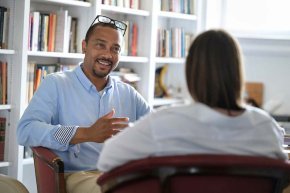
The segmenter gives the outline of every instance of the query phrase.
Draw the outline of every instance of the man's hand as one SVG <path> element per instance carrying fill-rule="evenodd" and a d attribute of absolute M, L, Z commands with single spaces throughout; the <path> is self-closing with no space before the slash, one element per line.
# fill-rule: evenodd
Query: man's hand
<path fill-rule="evenodd" d="M 75 135 L 72 139 L 70 143 L 75 144 L 85 142 L 95 142 L 100 143 L 104 142 L 104 141 L 117 133 L 124 128 L 128 126 L 128 124 L 129 118 L 125 117 L 123 117 L 113 118 L 114 114 L 115 114 L 115 110 L 113 109 L 112 111 L 100 118 L 92 125 L 88 128 L 86 127 L 79 127 L 77 130 Z"/>

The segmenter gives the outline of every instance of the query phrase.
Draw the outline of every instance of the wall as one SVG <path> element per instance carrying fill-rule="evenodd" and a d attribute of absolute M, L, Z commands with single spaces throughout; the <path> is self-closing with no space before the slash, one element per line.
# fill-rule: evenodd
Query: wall
<path fill-rule="evenodd" d="M 250 81 L 263 82 L 264 84 L 264 98 L 263 98 L 265 110 L 272 110 L 271 113 L 276 114 L 290 115 L 290 90 L 289 86 L 290 80 L 290 40 L 286 40 L 252 39 L 239 39 L 244 55 L 245 70 L 246 76 L 246 81 Z"/>

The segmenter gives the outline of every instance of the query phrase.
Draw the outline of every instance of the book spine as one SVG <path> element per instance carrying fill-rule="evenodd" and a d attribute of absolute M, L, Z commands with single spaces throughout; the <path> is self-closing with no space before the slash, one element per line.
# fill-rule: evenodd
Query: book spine
<path fill-rule="evenodd" d="M 43 33 L 44 31 L 42 39 L 43 44 L 42 47 L 43 47 L 43 51 L 48 51 L 48 45 L 49 29 L 49 16 L 50 15 L 46 14 L 44 16 L 44 20 Z"/>
<path fill-rule="evenodd" d="M 5 138 L 6 122 L 6 118 L 2 117 L 0 117 L 0 161 L 4 161 L 5 145 Z"/>
<path fill-rule="evenodd" d="M 3 36 L 2 47 L 5 49 L 9 48 L 8 47 L 9 27 L 9 14 L 10 12 L 8 8 L 7 9 L 4 13 L 4 19 L 3 32 Z"/>
<path fill-rule="evenodd" d="M 0 48 L 3 49 L 2 45 L 3 37 L 3 32 L 4 18 L 4 12 L 7 11 L 7 8 L 4 7 L 0 7 Z"/>
<path fill-rule="evenodd" d="M 49 26 L 48 31 L 49 29 L 48 36 L 48 44 L 47 51 L 52 52 L 54 51 L 54 47 L 55 29 L 56 15 L 54 13 L 50 13 L 49 16 Z"/>
<path fill-rule="evenodd" d="M 7 62 L 1 62 L 1 74 L 2 90 L 2 99 L 1 104 L 7 104 Z"/>
<path fill-rule="evenodd" d="M 40 13 L 38 12 L 33 12 L 32 15 L 33 15 L 32 34 L 32 51 L 36 51 L 40 50 L 38 48 L 38 42 L 40 25 Z"/>
<path fill-rule="evenodd" d="M 137 43 L 138 37 L 138 27 L 136 23 L 133 24 L 132 37 L 132 46 L 131 44 L 132 50 L 131 55 L 133 56 L 137 56 L 137 51 L 138 41 Z"/>
<path fill-rule="evenodd" d="M 66 31 L 68 18 L 68 11 L 66 10 L 61 10 L 57 12 L 56 21 L 56 26 L 55 43 L 55 51 L 58 52 L 65 52 L 65 46 L 66 38 L 69 38 L 65 36 L 67 35 Z"/>

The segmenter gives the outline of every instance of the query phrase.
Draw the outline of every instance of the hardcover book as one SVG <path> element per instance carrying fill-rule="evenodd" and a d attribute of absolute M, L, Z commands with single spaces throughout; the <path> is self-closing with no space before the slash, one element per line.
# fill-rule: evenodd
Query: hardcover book
<path fill-rule="evenodd" d="M 2 117 L 0 117 L 0 161 L 4 161 L 4 157 L 5 143 L 5 138 L 6 122 L 6 118 Z"/>

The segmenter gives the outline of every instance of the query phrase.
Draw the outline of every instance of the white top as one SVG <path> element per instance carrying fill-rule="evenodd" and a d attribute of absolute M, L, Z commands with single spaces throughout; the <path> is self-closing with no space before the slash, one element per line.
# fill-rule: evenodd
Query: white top
<path fill-rule="evenodd" d="M 246 110 L 239 116 L 231 117 L 218 112 L 201 103 L 197 103 L 186 106 L 164 109 L 146 116 L 137 121 L 134 126 L 126 129 L 114 137 L 106 141 L 100 156 L 97 166 L 100 171 L 108 171 L 129 161 L 144 158 L 150 156 L 158 156 L 199 153 L 214 154 L 226 154 L 255 155 L 283 159 L 287 159 L 287 155 L 283 151 L 283 140 L 284 130 L 276 123 L 272 117 L 262 110 L 251 106 L 245 106 Z"/>

